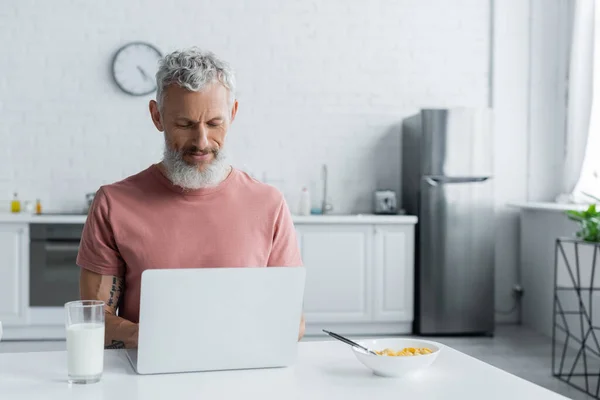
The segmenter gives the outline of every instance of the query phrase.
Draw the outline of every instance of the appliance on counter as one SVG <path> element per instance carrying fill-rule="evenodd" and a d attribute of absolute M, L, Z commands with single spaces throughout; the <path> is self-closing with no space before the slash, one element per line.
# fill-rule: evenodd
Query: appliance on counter
<path fill-rule="evenodd" d="M 96 193 L 97 192 L 92 192 L 94 193 L 87 193 L 85 196 L 86 201 L 86 205 L 84 211 L 85 214 L 88 214 L 94 200 Z"/>
<path fill-rule="evenodd" d="M 80 298 L 79 289 L 79 280 L 80 270 L 76 263 L 80 240 L 84 224 L 46 224 L 36 223 L 30 225 L 30 287 L 29 294 L 31 307 L 63 307 L 66 302 Z"/>
<path fill-rule="evenodd" d="M 492 117 L 490 109 L 460 109 L 424 109 L 417 115 L 406 119 L 403 124 L 402 174 L 403 178 L 403 206 L 409 214 L 418 215 L 419 221 L 416 230 L 415 313 L 414 332 L 425 335 L 446 334 L 494 334 L 494 239 Z"/>
<path fill-rule="evenodd" d="M 398 213 L 397 201 L 397 197 L 395 192 L 391 190 L 378 190 L 374 192 L 374 213 L 382 215 L 392 215 Z"/>

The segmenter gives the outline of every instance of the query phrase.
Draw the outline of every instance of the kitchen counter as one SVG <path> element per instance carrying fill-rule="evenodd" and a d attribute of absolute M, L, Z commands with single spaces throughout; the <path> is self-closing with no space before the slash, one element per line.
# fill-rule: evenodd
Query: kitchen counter
<path fill-rule="evenodd" d="M 417 223 L 417 217 L 409 215 L 385 215 L 363 214 L 355 214 L 353 215 L 319 215 L 303 216 L 293 215 L 292 217 L 295 224 L 409 224 L 413 225 Z"/>
<path fill-rule="evenodd" d="M 11 214 L 13 213 L 0 213 L 0 223 L 53 223 L 76 224 L 84 224 L 88 215 L 80 214 L 43 214 L 41 215 L 25 213 Z"/>
<path fill-rule="evenodd" d="M 322 215 L 300 216 L 294 215 L 292 216 L 294 223 L 299 224 L 411 224 L 413 225 L 417 223 L 417 217 L 406 215 L 384 215 L 362 214 L 354 215 Z M 0 213 L 0 223 L 52 223 L 81 224 L 85 223 L 87 216 L 82 214 L 64 215 L 59 215 L 45 214 L 40 215 L 24 213 L 15 214 L 7 213 Z"/>
<path fill-rule="evenodd" d="M 51 352 L 0 354 L 0 398 L 61 400 L 74 399 L 193 399 L 204 398 L 235 399 L 245 398 L 278 399 L 399 399 L 499 399 L 567 399 L 562 396 L 489 365 L 450 348 L 444 347 L 436 362 L 429 368 L 414 376 L 401 379 L 382 378 L 375 376 L 356 360 L 348 346 L 334 341 L 319 342 L 303 342 L 298 345 L 298 359 L 294 367 L 270 369 L 138 376 L 134 373 L 123 350 L 105 350 L 105 374 L 100 382 L 92 385 L 67 385 L 66 380 L 67 353 L 63 351 Z"/>
<path fill-rule="evenodd" d="M 507 204 L 511 207 L 518 208 L 522 210 L 539 210 L 543 211 L 564 212 L 570 210 L 583 211 L 588 209 L 589 205 L 585 204 L 569 204 L 565 203 L 543 202 L 524 202 L 522 203 L 511 203 Z"/>

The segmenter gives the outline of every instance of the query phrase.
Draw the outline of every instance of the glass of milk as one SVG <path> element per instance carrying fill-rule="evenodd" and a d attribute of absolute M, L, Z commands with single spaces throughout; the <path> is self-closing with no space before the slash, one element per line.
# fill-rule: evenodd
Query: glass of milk
<path fill-rule="evenodd" d="M 66 319 L 66 330 L 68 361 L 68 383 L 83 384 L 97 383 L 103 374 L 105 321 L 104 316 L 104 301 L 84 300 L 65 303 Z"/>

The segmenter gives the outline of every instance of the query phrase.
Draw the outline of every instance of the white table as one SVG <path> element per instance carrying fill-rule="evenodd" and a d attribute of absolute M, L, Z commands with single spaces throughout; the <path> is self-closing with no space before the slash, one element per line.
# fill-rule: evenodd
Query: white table
<path fill-rule="evenodd" d="M 105 354 L 105 371 L 101 382 L 92 385 L 70 386 L 66 383 L 66 352 L 48 352 L 0 354 L 0 399 L 94 400 L 105 399 L 217 399 L 336 399 L 489 399 L 566 399 L 559 395 L 507 373 L 450 348 L 445 347 L 435 363 L 417 376 L 400 379 L 381 378 L 374 375 L 356 360 L 348 346 L 337 342 L 308 342 L 299 344 L 297 362 L 294 367 L 273 369 L 139 376 L 134 373 L 123 350 L 107 350 Z"/>

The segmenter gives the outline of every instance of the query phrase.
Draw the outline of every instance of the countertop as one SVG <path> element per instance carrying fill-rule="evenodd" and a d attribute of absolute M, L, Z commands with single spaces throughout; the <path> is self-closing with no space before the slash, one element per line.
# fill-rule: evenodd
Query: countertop
<path fill-rule="evenodd" d="M 416 224 L 418 220 L 417 216 L 407 215 L 385 215 L 363 214 L 356 214 L 354 215 L 319 215 L 303 216 L 293 215 L 292 218 L 295 224 L 412 224 Z"/>
<path fill-rule="evenodd" d="M 564 203 L 542 202 L 524 202 L 522 203 L 509 203 L 509 207 L 519 208 L 523 210 L 538 210 L 558 212 L 564 212 L 570 210 L 584 211 L 590 206 L 586 204 L 572 204 Z"/>
<path fill-rule="evenodd" d="M 105 350 L 105 374 L 100 382 L 92 385 L 77 385 L 69 386 L 66 382 L 67 353 L 63 351 L 52 352 L 0 354 L 0 398 L 13 400 L 22 399 L 66 400 L 105 399 L 115 400 L 122 399 L 228 399 L 259 398 L 263 400 L 276 399 L 344 399 L 348 400 L 361 399 L 477 399 L 537 399 L 567 399 L 562 396 L 503 371 L 450 348 L 444 346 L 436 362 L 429 368 L 414 376 L 400 379 L 381 378 L 374 375 L 356 360 L 348 346 L 334 341 L 306 342 L 298 344 L 298 359 L 294 366 L 287 368 L 138 376 L 134 373 L 123 350 Z"/>
<path fill-rule="evenodd" d="M 294 215 L 292 216 L 294 223 L 299 224 L 413 224 L 417 224 L 417 217 L 408 215 L 384 215 L 362 214 L 354 215 L 323 215 L 300 216 Z M 55 215 L 45 214 L 40 215 L 24 213 L 15 214 L 7 213 L 0 213 L 0 223 L 52 223 L 83 224 L 86 220 L 86 215 Z"/>

